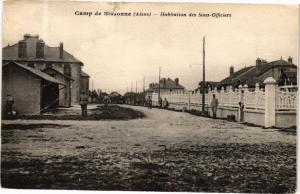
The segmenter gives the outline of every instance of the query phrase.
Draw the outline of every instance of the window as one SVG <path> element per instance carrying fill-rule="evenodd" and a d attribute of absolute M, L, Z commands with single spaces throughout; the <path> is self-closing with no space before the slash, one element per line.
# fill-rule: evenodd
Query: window
<path fill-rule="evenodd" d="M 52 68 L 53 66 L 53 64 L 49 63 L 47 63 L 46 66 L 46 68 Z"/>
<path fill-rule="evenodd" d="M 64 64 L 64 74 L 70 76 L 71 76 L 71 68 L 70 64 Z"/>

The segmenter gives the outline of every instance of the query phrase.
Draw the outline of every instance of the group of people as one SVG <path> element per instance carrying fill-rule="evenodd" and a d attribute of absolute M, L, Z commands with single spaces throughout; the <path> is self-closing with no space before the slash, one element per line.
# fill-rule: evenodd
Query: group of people
<path fill-rule="evenodd" d="M 79 103 L 81 107 L 82 115 L 83 117 L 87 117 L 87 107 L 89 98 L 86 92 L 84 91 L 82 91 L 80 95 Z M 106 109 L 111 102 L 111 98 L 110 100 L 109 96 L 105 96 L 103 99 L 104 108 L 105 107 L 106 107 Z"/>
<path fill-rule="evenodd" d="M 168 103 L 167 97 L 166 99 L 165 97 L 163 101 L 161 97 L 160 98 L 159 96 L 158 105 L 159 108 L 168 109 L 169 105 L 169 101 Z M 148 96 L 148 99 L 146 101 L 146 105 L 150 110 L 152 107 L 152 101 L 150 96 Z"/>
<path fill-rule="evenodd" d="M 213 118 L 216 118 L 218 104 L 219 104 L 218 100 L 215 95 L 216 94 L 213 94 L 213 98 L 211 102 L 211 106 L 213 115 Z M 244 104 L 241 102 L 239 102 L 239 114 L 240 116 L 239 121 L 243 121 L 244 119 Z"/>

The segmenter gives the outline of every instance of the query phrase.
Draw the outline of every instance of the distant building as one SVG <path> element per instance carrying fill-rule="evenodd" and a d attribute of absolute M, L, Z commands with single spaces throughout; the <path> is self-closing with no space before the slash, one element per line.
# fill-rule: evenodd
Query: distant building
<path fill-rule="evenodd" d="M 16 62 L 10 62 L 2 65 L 2 69 L 3 73 L 2 78 L 2 107 L 6 106 L 5 105 L 5 100 L 4 100 L 7 95 L 12 95 L 14 98 L 15 105 L 14 109 L 21 114 L 39 114 L 46 109 L 58 107 L 58 101 L 59 87 L 64 85 L 64 83 L 54 78 L 49 75 L 38 70 Z"/>
<path fill-rule="evenodd" d="M 168 78 L 162 78 L 159 84 L 157 83 L 153 83 L 149 84 L 149 88 L 144 92 L 146 92 L 145 96 L 146 100 L 150 95 L 151 97 L 153 92 L 156 93 L 160 90 L 161 93 L 172 92 L 182 92 L 186 89 L 181 85 L 179 83 L 179 78 L 175 78 L 174 82 L 172 79 Z"/>
<path fill-rule="evenodd" d="M 254 88 L 257 82 L 261 87 L 265 87 L 263 81 L 268 77 L 272 77 L 276 80 L 279 85 L 292 85 L 290 84 L 297 85 L 297 66 L 293 62 L 290 56 L 287 61 L 281 59 L 276 61 L 268 62 L 259 58 L 256 61 L 256 65 L 254 66 L 245 67 L 235 72 L 233 66 L 230 67 L 230 72 L 229 76 L 219 82 L 218 88 L 224 87 L 225 89 L 231 86 L 236 89 L 239 85 L 243 85 L 247 84 L 249 88 Z"/>
<path fill-rule="evenodd" d="M 91 91 L 89 89 L 88 93 L 89 97 L 89 103 L 99 103 L 99 96 L 97 92 L 95 90 Z"/>
<path fill-rule="evenodd" d="M 2 59 L 4 64 L 10 62 L 16 62 L 27 66 L 44 72 L 59 79 L 64 82 L 64 87 L 60 86 L 59 93 L 59 105 L 64 106 L 69 106 L 72 104 L 76 104 L 79 102 L 79 98 L 82 85 L 86 87 L 82 89 L 86 90 L 87 81 L 88 82 L 87 76 L 84 76 L 85 84 L 81 84 L 82 73 L 82 69 L 83 63 L 70 54 L 64 50 L 62 41 L 58 47 L 51 47 L 45 44 L 45 42 L 37 36 L 39 35 L 33 36 L 29 34 L 25 34 L 24 39 L 13 45 L 9 45 L 3 48 L 3 55 Z"/>

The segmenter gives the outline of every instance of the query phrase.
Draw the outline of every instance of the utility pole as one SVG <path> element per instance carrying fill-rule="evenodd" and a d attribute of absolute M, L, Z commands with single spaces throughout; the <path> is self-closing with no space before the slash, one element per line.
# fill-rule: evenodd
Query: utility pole
<path fill-rule="evenodd" d="M 137 80 L 136 82 L 136 94 L 137 92 Z"/>
<path fill-rule="evenodd" d="M 158 87 L 158 101 L 160 98 L 160 82 L 161 70 L 161 66 L 159 66 L 159 74 Z"/>
<path fill-rule="evenodd" d="M 143 94 L 145 91 L 145 77 L 143 77 Z"/>
<path fill-rule="evenodd" d="M 93 90 L 93 78 L 92 80 L 92 92 Z"/>
<path fill-rule="evenodd" d="M 203 38 L 203 80 L 202 84 L 203 82 L 202 97 L 202 112 L 204 115 L 205 111 L 205 87 L 206 89 L 205 80 L 205 35 Z"/>
<path fill-rule="evenodd" d="M 131 81 L 131 94 L 133 91 L 133 83 Z"/>

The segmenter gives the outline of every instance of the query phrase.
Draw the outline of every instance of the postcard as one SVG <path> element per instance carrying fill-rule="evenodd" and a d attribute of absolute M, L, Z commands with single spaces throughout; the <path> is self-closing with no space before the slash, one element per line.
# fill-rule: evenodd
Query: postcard
<path fill-rule="evenodd" d="M 296 191 L 296 160 L 298 97 L 298 73 L 299 6 L 295 5 L 178 3 L 129 3 L 62 1 L 4 1 L 3 8 L 1 158 L 1 186 L 6 189 L 85 190 L 110 191 L 144 191 L 242 193 L 292 193 Z"/>

